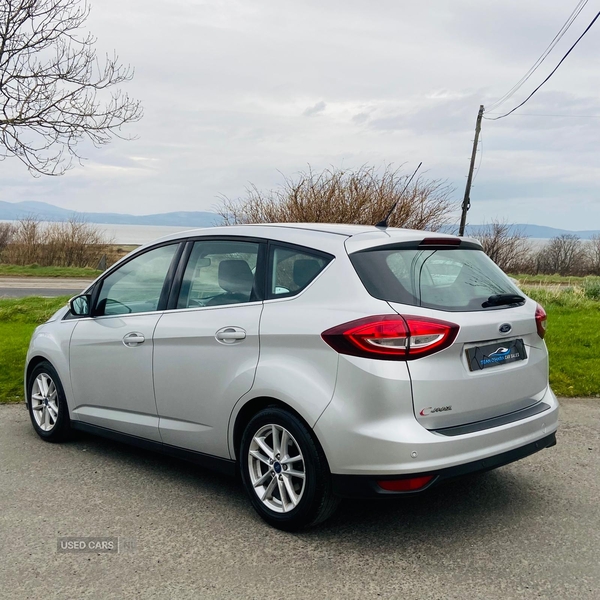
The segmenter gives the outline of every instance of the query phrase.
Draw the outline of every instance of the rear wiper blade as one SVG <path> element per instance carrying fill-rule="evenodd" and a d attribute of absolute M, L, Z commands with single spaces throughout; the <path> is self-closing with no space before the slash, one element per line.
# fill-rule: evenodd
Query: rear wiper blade
<path fill-rule="evenodd" d="M 482 305 L 483 308 L 506 305 L 520 304 L 525 302 L 525 298 L 517 294 L 508 294 L 499 294 L 490 296 Z"/>

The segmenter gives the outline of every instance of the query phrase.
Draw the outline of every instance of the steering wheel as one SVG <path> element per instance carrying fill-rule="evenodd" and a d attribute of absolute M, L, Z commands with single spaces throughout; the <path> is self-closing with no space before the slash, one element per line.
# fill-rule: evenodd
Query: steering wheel
<path fill-rule="evenodd" d="M 119 301 L 112 299 L 108 298 L 105 300 L 104 313 L 105 314 L 106 314 L 109 303 L 112 305 L 117 305 L 121 306 L 126 310 L 125 314 L 129 314 L 132 313 L 132 309 L 128 306 Z M 121 313 L 116 313 L 119 314 L 123 314 Z"/>

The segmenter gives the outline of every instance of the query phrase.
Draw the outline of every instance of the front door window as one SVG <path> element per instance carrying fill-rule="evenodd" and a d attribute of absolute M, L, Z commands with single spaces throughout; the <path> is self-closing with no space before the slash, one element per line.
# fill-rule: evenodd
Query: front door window
<path fill-rule="evenodd" d="M 171 244 L 148 251 L 132 259 L 114 271 L 103 280 L 96 307 L 95 316 L 112 315 L 125 315 L 135 313 L 157 311 L 168 272 L 179 244 Z"/>

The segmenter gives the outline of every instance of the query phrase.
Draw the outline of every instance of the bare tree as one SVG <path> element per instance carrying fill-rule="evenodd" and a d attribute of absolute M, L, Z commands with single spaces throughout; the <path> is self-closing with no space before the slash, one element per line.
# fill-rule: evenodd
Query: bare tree
<path fill-rule="evenodd" d="M 515 228 L 504 221 L 492 220 L 492 222 L 476 229 L 471 235 L 480 241 L 485 252 L 503 271 L 515 273 L 520 270 L 520 266 L 527 263 L 527 259 L 531 252 L 529 241 L 522 231 Z"/>
<path fill-rule="evenodd" d="M 398 205 L 389 221 L 390 226 L 420 229 L 437 230 L 451 221 L 454 204 L 451 199 L 452 189 L 445 181 L 420 178 L 416 180 L 403 192 L 408 177 L 388 165 L 382 170 L 367 166 L 354 170 L 331 168 L 316 173 L 310 167 L 294 179 L 285 177 L 281 188 L 264 192 L 253 185 L 247 191 L 246 197 L 238 200 L 222 199 L 218 212 L 227 224 L 286 222 L 320 222 L 376 225 L 398 199 Z"/>
<path fill-rule="evenodd" d="M 81 31 L 90 12 L 86 0 L 0 0 L 0 160 L 12 155 L 21 160 L 32 174 L 60 175 L 70 168 L 73 158 L 81 159 L 76 146 L 86 138 L 97 147 L 109 142 L 113 136 L 122 137 L 121 128 L 124 124 L 139 120 L 143 114 L 140 103 L 119 90 L 107 91 L 114 86 L 133 78 L 133 70 L 120 64 L 116 55 L 109 57 L 101 64 L 94 48 L 96 40 L 90 33 Z"/>
<path fill-rule="evenodd" d="M 591 273 L 595 275 L 600 275 L 600 235 L 594 235 L 589 241 L 586 246 L 587 253 L 588 257 L 588 265 Z"/>
<path fill-rule="evenodd" d="M 550 274 L 571 275 L 585 274 L 587 268 L 585 251 L 578 236 L 574 234 L 565 234 L 552 238 L 548 244 L 538 253 L 538 260 L 539 270 L 544 273 Z"/>

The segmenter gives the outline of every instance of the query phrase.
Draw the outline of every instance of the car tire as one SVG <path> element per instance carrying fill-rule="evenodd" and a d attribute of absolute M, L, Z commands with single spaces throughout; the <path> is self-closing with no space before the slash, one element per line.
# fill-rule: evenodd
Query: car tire
<path fill-rule="evenodd" d="M 335 512 L 340 500 L 332 492 L 330 473 L 324 453 L 306 426 L 293 414 L 278 407 L 268 407 L 255 415 L 248 424 L 243 434 L 240 446 L 240 464 L 242 481 L 254 508 L 267 523 L 279 529 L 293 531 L 323 522 Z"/>
<path fill-rule="evenodd" d="M 57 372 L 49 362 L 45 361 L 40 363 L 32 370 L 27 383 L 27 396 L 29 413 L 35 432 L 44 440 L 52 443 L 66 441 L 70 436 L 71 430 L 69 412 L 63 387 Z"/>

